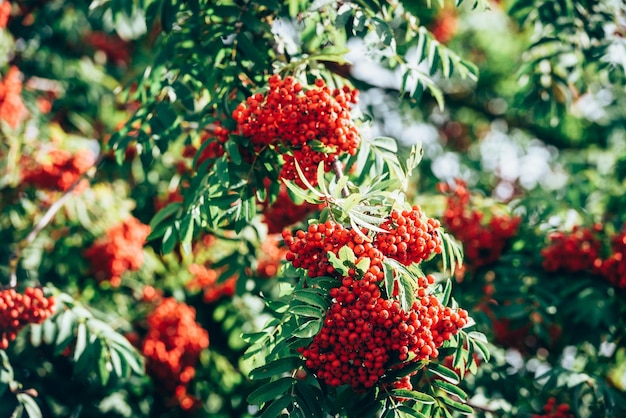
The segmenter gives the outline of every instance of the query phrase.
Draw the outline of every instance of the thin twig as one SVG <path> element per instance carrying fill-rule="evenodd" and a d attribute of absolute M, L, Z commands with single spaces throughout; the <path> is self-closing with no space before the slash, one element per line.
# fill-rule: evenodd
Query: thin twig
<path fill-rule="evenodd" d="M 332 164 L 333 170 L 334 170 L 337 181 L 339 181 L 343 176 L 343 169 L 340 161 L 336 158 L 335 158 Z M 344 197 L 345 198 L 349 196 L 349 191 L 347 187 L 348 186 L 344 186 L 341 192 L 343 198 Z"/>
<path fill-rule="evenodd" d="M 100 154 L 92 166 L 78 177 L 70 186 L 47 210 L 24 239 L 18 243 L 15 249 L 11 254 L 9 258 L 10 278 L 8 287 L 13 288 L 17 286 L 17 270 L 19 262 L 23 252 L 28 246 L 32 244 L 40 232 L 49 224 L 56 214 L 70 197 L 74 190 L 89 172 L 100 164 L 103 159 L 103 154 Z M 94 176 L 91 173 L 89 177 Z"/>

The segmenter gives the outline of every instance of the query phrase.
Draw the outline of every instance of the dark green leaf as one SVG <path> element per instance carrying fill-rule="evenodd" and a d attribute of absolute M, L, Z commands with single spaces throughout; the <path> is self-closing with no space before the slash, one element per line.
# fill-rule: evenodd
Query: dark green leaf
<path fill-rule="evenodd" d="M 269 382 L 261 386 L 248 395 L 247 399 L 247 403 L 259 405 L 277 398 L 279 396 L 289 391 L 295 382 L 294 378 L 288 377 L 284 377 L 279 379 Z"/>
<path fill-rule="evenodd" d="M 467 400 L 467 394 L 460 388 L 448 382 L 441 380 L 434 380 L 433 385 L 444 391 L 448 393 L 456 396 L 464 401 Z"/>
<path fill-rule="evenodd" d="M 455 372 L 440 364 L 434 363 L 430 363 L 427 367 L 429 371 L 436 374 L 451 383 L 455 384 L 459 384 L 459 378 Z"/>
<path fill-rule="evenodd" d="M 290 372 L 300 366 L 302 362 L 299 357 L 283 357 L 285 358 L 280 358 L 265 365 L 254 369 L 250 373 L 250 378 L 256 380 L 272 377 L 286 372 Z"/>
<path fill-rule="evenodd" d="M 427 394 L 420 392 L 412 390 L 400 389 L 395 389 L 391 392 L 394 397 L 401 398 L 411 399 L 423 404 L 433 404 L 436 402 L 434 398 Z"/>

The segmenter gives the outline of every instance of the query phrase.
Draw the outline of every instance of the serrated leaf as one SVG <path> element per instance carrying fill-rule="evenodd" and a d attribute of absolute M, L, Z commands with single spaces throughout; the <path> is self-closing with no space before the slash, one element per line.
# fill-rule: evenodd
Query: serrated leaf
<path fill-rule="evenodd" d="M 292 334 L 296 337 L 301 338 L 309 338 L 315 336 L 320 330 L 322 326 L 322 322 L 321 319 L 314 319 L 303 323 L 294 330 Z"/>
<path fill-rule="evenodd" d="M 349 247 L 349 246 L 345 245 L 338 251 L 339 258 L 344 264 L 350 266 L 355 266 L 354 265 L 356 261 L 356 257 L 353 250 Z"/>
<path fill-rule="evenodd" d="M 281 180 L 292 193 L 299 198 L 309 203 L 313 204 L 317 204 L 322 203 L 322 200 L 317 197 L 312 196 L 294 183 L 286 179 L 282 178 Z"/>
<path fill-rule="evenodd" d="M 441 302 L 443 306 L 448 306 L 450 299 L 452 288 L 452 283 L 450 279 L 447 279 L 444 285 L 443 292 L 442 290 Z"/>
<path fill-rule="evenodd" d="M 320 291 L 315 290 L 311 289 L 301 289 L 295 291 L 293 295 L 295 299 L 320 308 L 324 310 L 328 309 L 329 303 Z"/>
<path fill-rule="evenodd" d="M 295 381 L 292 377 L 283 377 L 265 384 L 256 389 L 248 395 L 247 402 L 251 404 L 259 405 L 274 399 L 290 390 Z"/>
<path fill-rule="evenodd" d="M 76 363 L 84 352 L 87 345 L 87 328 L 85 322 L 79 322 L 77 329 L 77 335 L 73 358 Z"/>
<path fill-rule="evenodd" d="M 289 307 L 289 312 L 294 315 L 307 317 L 314 318 L 321 318 L 324 316 L 324 312 L 319 308 L 311 306 L 305 305 L 297 305 Z"/>
<path fill-rule="evenodd" d="M 435 404 L 436 400 L 431 396 L 427 394 L 420 392 L 412 390 L 400 389 L 395 389 L 391 392 L 394 397 L 411 399 L 423 404 Z"/>
<path fill-rule="evenodd" d="M 465 402 L 467 399 L 467 394 L 460 388 L 446 381 L 437 380 L 432 381 L 433 385 L 442 390 L 448 393 L 456 396 Z"/>
<path fill-rule="evenodd" d="M 355 268 L 361 272 L 364 273 L 368 270 L 371 264 L 371 259 L 368 257 L 364 257 L 356 264 Z"/>
<path fill-rule="evenodd" d="M 440 397 L 439 399 L 445 404 L 456 411 L 464 415 L 471 415 L 475 412 L 473 410 L 469 405 L 459 402 L 448 397 Z"/>
<path fill-rule="evenodd" d="M 394 272 L 391 266 L 387 263 L 383 263 L 384 279 L 385 290 L 388 298 L 392 298 L 393 294 L 395 278 L 394 276 Z"/>
<path fill-rule="evenodd" d="M 283 373 L 290 372 L 299 367 L 302 362 L 300 358 L 293 356 L 295 357 L 286 357 L 280 358 L 250 371 L 249 375 L 251 379 L 258 380 L 272 377 Z"/>
<path fill-rule="evenodd" d="M 294 401 L 290 395 L 285 395 L 275 400 L 265 408 L 262 411 L 261 418 L 275 418 L 280 416 L 282 411 Z"/>
<path fill-rule="evenodd" d="M 430 363 L 427 367 L 428 370 L 444 379 L 449 382 L 455 384 L 459 384 L 459 378 L 455 372 L 440 364 L 434 363 Z"/>
<path fill-rule="evenodd" d="M 29 418 L 42 418 L 43 416 L 42 412 L 39 406 L 35 400 L 30 395 L 23 393 L 17 393 L 16 397 L 19 403 L 24 406 L 24 409 L 28 417 Z"/>

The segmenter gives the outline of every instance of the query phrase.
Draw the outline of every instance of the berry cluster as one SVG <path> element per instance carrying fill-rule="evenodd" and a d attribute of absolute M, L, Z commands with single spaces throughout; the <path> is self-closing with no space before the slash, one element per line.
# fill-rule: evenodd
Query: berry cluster
<path fill-rule="evenodd" d="M 202 149 L 201 153 L 197 160 L 197 166 L 201 165 L 205 160 L 218 158 L 224 154 L 224 143 L 229 139 L 230 131 L 221 125 L 219 121 L 213 123 L 210 129 L 204 131 L 200 139 L 200 146 Z M 199 148 L 194 145 L 187 145 L 183 151 L 183 157 L 188 158 L 194 158 Z"/>
<path fill-rule="evenodd" d="M 233 296 L 235 292 L 237 277 L 233 276 L 224 281 L 225 282 L 218 283 L 218 277 L 219 275 L 217 271 L 206 266 L 198 264 L 191 264 L 188 269 L 193 276 L 191 280 L 186 285 L 187 288 L 193 291 L 198 290 L 203 290 L 203 301 L 206 303 L 212 303 L 225 296 Z"/>
<path fill-rule="evenodd" d="M 338 255 L 341 248 L 348 246 L 353 252 L 357 258 L 356 265 L 365 258 L 369 258 L 370 264 L 367 272 L 365 272 L 364 278 L 369 281 L 382 281 L 384 277 L 383 268 L 383 253 L 370 242 L 367 242 L 363 234 L 368 231 L 357 232 L 356 230 L 347 228 L 330 220 L 322 224 L 309 224 L 307 231 L 297 230 L 295 238 L 289 230 L 283 230 L 282 236 L 289 250 L 286 255 L 287 261 L 291 262 L 294 267 L 308 270 L 309 277 L 332 276 L 339 278 L 341 274 L 335 270 L 329 261 L 327 253 L 331 252 Z"/>
<path fill-rule="evenodd" d="M 298 204 L 294 203 L 289 194 L 285 185 L 281 184 L 276 201 L 272 205 L 265 204 L 263 211 L 263 221 L 268 227 L 268 234 L 280 233 L 286 227 L 292 225 L 301 221 L 307 217 L 310 213 L 320 209 L 320 205 L 316 205 L 305 202 Z"/>
<path fill-rule="evenodd" d="M 248 138 L 258 151 L 268 147 L 276 148 L 283 156 L 285 163 L 281 171 L 281 177 L 294 181 L 303 187 L 294 164 L 297 161 L 306 177 L 312 184 L 316 184 L 316 172 L 318 164 L 323 161 L 327 172 L 331 171 L 334 159 L 346 153 L 354 156 L 360 141 L 358 132 L 350 116 L 350 105 L 357 103 L 358 91 L 346 87 L 339 89 L 329 89 L 321 79 L 316 80 L 315 87 L 306 89 L 291 76 L 283 78 L 274 74 L 269 80 L 269 90 L 264 94 L 258 93 L 248 98 L 245 103 L 240 103 L 231 115 L 237 123 L 237 133 Z"/>
<path fill-rule="evenodd" d="M 447 184 L 440 184 L 439 188 L 442 193 L 449 193 L 447 200 L 447 207 L 441 222 L 463 243 L 465 257 L 468 263 L 474 267 L 478 267 L 490 264 L 498 260 L 508 240 L 516 234 L 521 220 L 519 217 L 512 217 L 508 215 L 493 215 L 488 223 L 483 222 L 484 213 L 477 209 L 470 209 L 470 193 L 464 180 L 456 179 L 454 188 Z"/>
<path fill-rule="evenodd" d="M 543 268 L 547 271 L 552 272 L 560 270 L 571 272 L 578 272 L 592 269 L 595 261 L 598 258 L 602 248 L 602 244 L 600 240 L 596 238 L 593 231 L 588 228 L 582 228 L 575 226 L 571 233 L 557 232 L 550 233 L 548 237 L 550 244 L 541 251 L 543 258 Z"/>
<path fill-rule="evenodd" d="M 347 245 L 357 257 L 356 265 L 366 257 L 370 260 L 368 270 L 364 276 L 367 280 L 378 281 L 383 280 L 382 263 L 385 256 L 407 265 L 428 259 L 432 254 L 441 252 L 441 239 L 438 234 L 439 223 L 436 219 L 427 218 L 418 206 L 414 206 L 411 210 L 393 211 L 389 217 L 380 227 L 387 232 L 378 232 L 371 242 L 367 241 L 366 230 L 360 231 L 347 228 L 330 220 L 323 224 L 310 224 L 306 232 L 299 229 L 294 237 L 290 231 L 284 229 L 283 237 L 289 249 L 286 258 L 297 268 L 307 269 L 310 277 L 315 277 L 327 275 L 338 277 L 338 273 L 328 261 L 328 250 L 338 255 L 340 249 Z"/>
<path fill-rule="evenodd" d="M 0 29 L 3 29 L 7 27 L 7 24 L 10 16 L 11 10 L 11 3 L 7 0 L 3 0 L 0 4 Z"/>
<path fill-rule="evenodd" d="M 16 128 L 25 117 L 27 113 L 26 107 L 24 105 L 21 96 L 22 86 L 22 82 L 20 78 L 20 72 L 16 66 L 10 67 L 3 80 L 0 81 L 0 121 L 3 121 L 13 128 Z M 0 9 L 5 9 L 7 2 L 3 2 L 0 6 Z M 0 21 L 2 18 L 3 10 L 0 10 Z"/>
<path fill-rule="evenodd" d="M 165 298 L 147 318 L 148 331 L 142 345 L 142 351 L 147 361 L 146 366 L 147 372 L 164 392 L 173 395 L 183 410 L 190 410 L 197 406 L 199 401 L 187 393 L 187 386 L 195 375 L 195 367 L 201 351 L 209 346 L 209 337 L 207 332 L 195 321 L 196 315 L 195 309 L 172 298 Z"/>
<path fill-rule="evenodd" d="M 554 397 L 550 397 L 547 401 L 543 408 L 543 414 L 533 414 L 532 418 L 574 418 L 575 416 L 571 411 L 569 404 L 562 403 L 558 405 L 556 404 L 556 400 Z"/>
<path fill-rule="evenodd" d="M 612 241 L 612 249 L 613 253 L 607 259 L 603 260 L 599 258 L 596 261 L 594 267 L 595 272 L 603 276 L 614 286 L 621 289 L 626 289 L 626 227 L 622 233 L 614 237 Z"/>
<path fill-rule="evenodd" d="M 256 270 L 257 274 L 260 278 L 271 278 L 276 276 L 288 250 L 283 246 L 279 245 L 281 244 L 277 235 L 268 235 L 264 242 L 261 245 L 257 268 Z"/>
<path fill-rule="evenodd" d="M 86 249 L 84 255 L 90 261 L 92 270 L 95 276 L 98 281 L 109 280 L 113 287 L 118 287 L 121 283 L 121 275 L 128 270 L 138 270 L 144 262 L 143 246 L 147 237 L 150 232 L 150 227 L 141 223 L 139 220 L 131 216 L 122 223 L 114 226 L 107 231 L 105 236 L 95 241 L 90 247 Z"/>
<path fill-rule="evenodd" d="M 5 350 L 9 347 L 9 342 L 15 340 L 18 332 L 25 326 L 29 324 L 38 324 L 43 322 L 54 313 L 56 308 L 54 296 L 45 297 L 41 288 L 35 288 L 27 287 L 23 293 L 19 293 L 14 289 L 8 289 L 0 291 L 0 349 Z"/>
<path fill-rule="evenodd" d="M 60 149 L 54 149 L 47 152 L 45 161 L 41 162 L 31 160 L 24 162 L 25 166 L 22 173 L 23 178 L 23 182 L 34 186 L 40 189 L 59 191 L 67 191 L 93 164 L 95 160 L 92 152 L 86 149 L 80 149 L 73 155 L 68 151 Z"/>
<path fill-rule="evenodd" d="M 392 211 L 390 218 L 380 225 L 381 229 L 388 231 L 388 233 L 378 233 L 373 244 L 386 256 L 395 259 L 401 263 L 407 265 L 420 262 L 427 259 L 434 253 L 440 253 L 442 243 L 437 231 L 440 226 L 439 221 L 431 218 L 427 218 L 418 206 L 414 206 L 411 211 Z"/>
<path fill-rule="evenodd" d="M 306 366 L 315 373 L 318 378 L 330 386 L 349 385 L 356 391 L 362 391 L 375 386 L 388 370 L 400 368 L 411 362 L 437 357 L 439 347 L 467 324 L 467 312 L 460 309 L 456 312 L 442 305 L 436 297 L 426 294 L 426 287 L 434 282 L 433 276 L 420 277 L 418 299 L 408 311 L 403 310 L 398 300 L 384 299 L 377 284 L 364 279 L 356 280 L 345 276 L 340 287 L 331 289 L 332 303 L 327 313 L 321 330 L 308 346 L 299 349 L 306 362 Z"/>

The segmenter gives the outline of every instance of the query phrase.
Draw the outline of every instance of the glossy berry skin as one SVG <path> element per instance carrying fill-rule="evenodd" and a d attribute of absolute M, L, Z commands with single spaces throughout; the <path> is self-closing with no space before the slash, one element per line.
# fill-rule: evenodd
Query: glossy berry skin
<path fill-rule="evenodd" d="M 434 253 L 441 253 L 442 241 L 437 232 L 440 226 L 439 221 L 425 216 L 419 206 L 413 206 L 412 210 L 393 211 L 387 221 L 379 226 L 389 233 L 378 233 L 373 244 L 386 256 L 395 259 L 401 263 L 407 265 L 420 262 L 427 259 Z"/>
<path fill-rule="evenodd" d="M 314 185 L 317 183 L 316 176 L 318 164 L 323 161 L 326 173 L 331 171 L 333 160 L 346 154 L 354 155 L 360 143 L 358 132 L 350 114 L 350 105 L 357 103 L 358 91 L 346 87 L 339 89 L 331 89 L 321 80 L 316 81 L 315 86 L 305 88 L 291 76 L 283 78 L 274 74 L 269 80 L 267 92 L 250 96 L 233 111 L 232 116 L 237 123 L 236 133 L 249 138 L 258 153 L 270 148 L 282 154 L 284 163 L 280 176 L 304 186 L 298 175 L 295 163 L 297 161 L 307 180 Z"/>
<path fill-rule="evenodd" d="M 403 310 L 399 301 L 383 298 L 377 284 L 363 279 L 355 280 L 345 276 L 342 286 L 331 290 L 332 303 L 326 315 L 322 328 L 309 345 L 299 350 L 305 360 L 306 366 L 321 380 L 331 386 L 350 385 L 356 392 L 362 392 L 378 384 L 387 371 L 402 368 L 413 362 L 437 357 L 439 347 L 467 324 L 467 313 L 463 310 L 454 311 L 442 305 L 436 297 L 425 295 L 425 287 L 421 288 L 423 296 L 417 298 L 409 310 Z M 429 276 L 420 280 L 420 285 L 427 286 L 435 281 Z"/>
<path fill-rule="evenodd" d="M 0 291 L 0 349 L 5 350 L 8 348 L 10 342 L 15 340 L 18 332 L 24 327 L 29 324 L 40 324 L 50 317 L 56 311 L 55 299 L 53 296 L 45 297 L 41 288 L 26 287 L 22 293 L 18 292 L 14 289 L 8 289 Z"/>
<path fill-rule="evenodd" d="M 284 230 L 282 234 L 286 245 L 289 250 L 286 255 L 287 261 L 291 262 L 294 267 L 306 269 L 310 277 L 330 276 L 339 278 L 341 274 L 330 264 L 327 253 L 332 251 L 336 256 L 345 245 L 351 248 L 355 255 L 357 264 L 364 258 L 369 258 L 370 262 L 368 270 L 363 274 L 368 281 L 382 281 L 384 277 L 382 261 L 384 256 L 371 242 L 367 242 L 363 234 L 368 232 L 364 230 L 360 233 L 353 229 L 349 229 L 338 223 L 332 221 L 328 221 L 322 224 L 310 224 L 306 230 L 297 230 L 295 236 L 288 230 Z"/>

